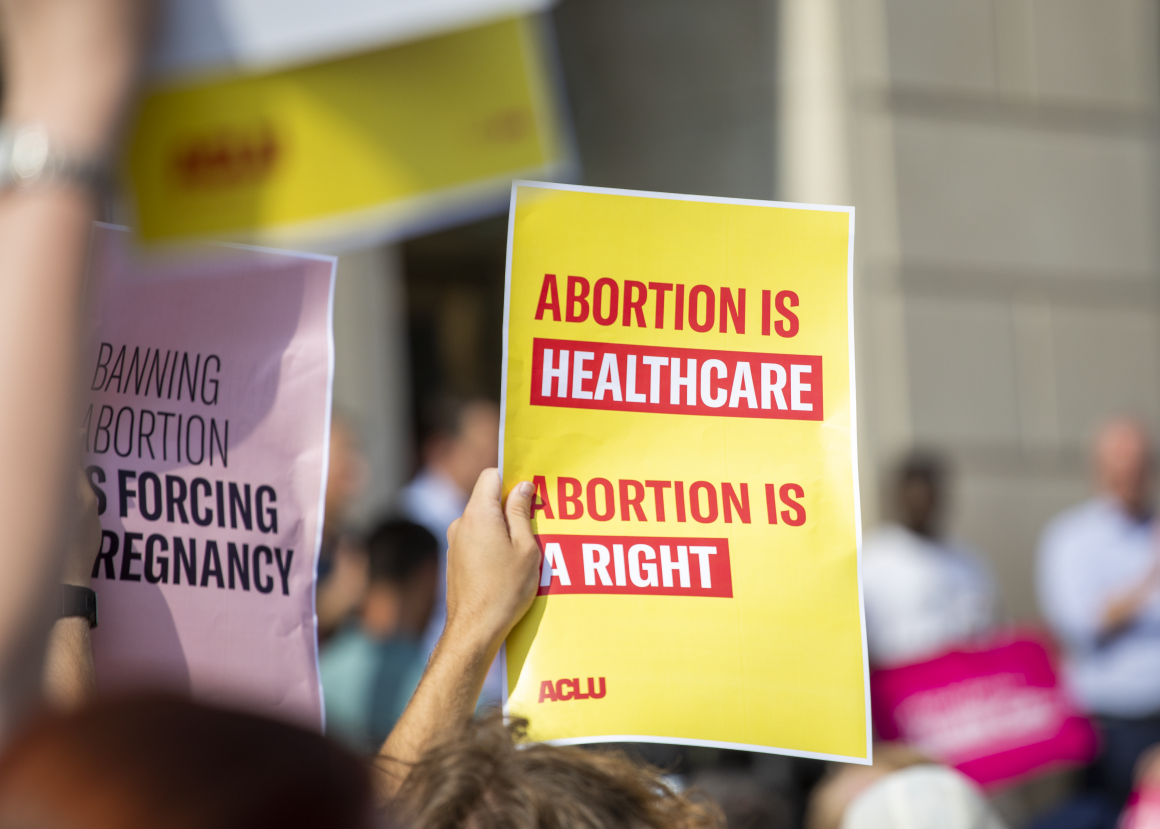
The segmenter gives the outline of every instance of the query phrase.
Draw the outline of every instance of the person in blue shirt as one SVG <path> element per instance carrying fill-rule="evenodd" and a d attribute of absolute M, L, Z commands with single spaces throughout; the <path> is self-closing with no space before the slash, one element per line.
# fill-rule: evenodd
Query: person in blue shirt
<path fill-rule="evenodd" d="M 1038 563 L 1038 591 L 1042 612 L 1063 648 L 1065 679 L 1078 703 L 1097 721 L 1103 738 L 1102 756 L 1090 770 L 1088 784 L 1118 808 L 1130 793 L 1136 761 L 1147 747 L 1160 742 L 1160 559 L 1152 501 L 1152 449 L 1145 429 L 1136 420 L 1118 419 L 1106 424 L 1096 437 L 1094 459 L 1100 494 L 1054 518 L 1042 532 Z"/>
<path fill-rule="evenodd" d="M 324 645 L 320 657 L 320 670 L 324 693 L 327 733 L 357 752 L 368 754 L 378 750 L 414 692 L 427 660 L 421 637 L 432 613 L 436 592 L 438 542 L 426 528 L 410 521 L 395 519 L 380 524 L 368 538 L 369 584 L 358 616 L 338 632 Z"/>

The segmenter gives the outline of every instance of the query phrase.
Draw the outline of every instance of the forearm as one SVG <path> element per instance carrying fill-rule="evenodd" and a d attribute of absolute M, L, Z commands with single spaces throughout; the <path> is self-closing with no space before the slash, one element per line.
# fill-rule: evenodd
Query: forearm
<path fill-rule="evenodd" d="M 1149 601 L 1155 590 L 1154 580 L 1150 578 L 1147 581 L 1123 593 L 1111 597 L 1105 605 L 1099 619 L 1098 638 L 1103 639 L 1113 635 L 1132 624 L 1144 606 Z"/>
<path fill-rule="evenodd" d="M 0 736 L 39 690 L 45 642 L 55 617 L 51 610 L 67 544 L 67 484 L 75 460 L 78 413 L 75 405 L 74 382 L 82 328 L 80 321 L 84 263 L 94 211 L 92 195 L 74 184 L 61 183 L 0 194 L 0 387 L 9 393 L 8 405 L 0 408 L 0 525 L 5 527 L 6 554 L 0 562 Z M 55 150 L 80 162 L 98 161 L 114 148 L 117 127 L 129 102 L 145 25 L 142 0 L 0 0 L 4 87 L 3 117 L 11 127 L 39 126 Z"/>
<path fill-rule="evenodd" d="M 91 699 L 96 691 L 95 671 L 89 625 L 87 619 L 76 617 L 56 620 L 49 635 L 43 679 L 43 690 L 45 698 L 50 705 L 64 709 L 75 708 Z"/>
<path fill-rule="evenodd" d="M 530 524 L 531 498 L 535 490 L 530 482 L 522 482 L 510 492 L 506 507 L 501 505 L 498 470 L 488 469 L 481 474 L 462 518 L 453 523 L 448 533 L 448 623 L 413 698 L 380 751 L 377 784 L 381 797 L 392 798 L 401 788 L 410 769 L 441 736 L 450 737 L 470 720 L 489 667 L 506 636 L 531 605 L 537 590 L 541 554 Z"/>
<path fill-rule="evenodd" d="M 377 783 L 380 797 L 388 799 L 394 796 L 402 785 L 411 767 L 433 743 L 451 736 L 471 719 L 488 670 L 499 648 L 499 641 L 486 641 L 467 633 L 448 631 L 440 640 L 410 702 L 379 752 Z"/>
<path fill-rule="evenodd" d="M 0 483 L 0 524 L 6 528 L 6 555 L 0 585 L 0 703 L 14 715 L 36 688 L 43 643 L 55 615 L 48 612 L 60 577 L 62 553 L 69 541 L 64 532 L 68 490 L 75 457 L 76 413 L 73 394 L 84 256 L 92 218 L 91 201 L 84 192 L 65 189 L 0 195 L 0 387 L 20 393 L 0 410 L 0 468 L 6 471 Z"/>
<path fill-rule="evenodd" d="M 149 3 L 145 0 L 0 0 L 0 22 L 6 31 L 4 46 L 5 93 L 4 116 L 18 124 L 38 123 L 44 126 L 52 140 L 76 156 L 92 159 L 112 152 L 135 82 L 141 49 L 149 23 Z"/>

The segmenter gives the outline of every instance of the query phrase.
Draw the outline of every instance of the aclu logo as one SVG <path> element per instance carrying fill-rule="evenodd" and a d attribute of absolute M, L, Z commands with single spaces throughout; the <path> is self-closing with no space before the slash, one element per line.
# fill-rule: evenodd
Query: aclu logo
<path fill-rule="evenodd" d="M 579 678 L 565 678 L 554 681 L 548 680 L 542 681 L 539 697 L 539 702 L 552 701 L 550 702 L 592 699 L 602 699 L 606 693 L 606 686 L 605 677 L 594 678 L 587 677 L 587 692 L 581 691 L 581 682 Z"/>

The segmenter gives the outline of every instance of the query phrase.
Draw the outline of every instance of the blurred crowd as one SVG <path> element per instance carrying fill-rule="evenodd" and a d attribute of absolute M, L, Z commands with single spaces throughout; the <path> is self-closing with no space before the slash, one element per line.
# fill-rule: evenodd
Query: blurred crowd
<path fill-rule="evenodd" d="M 93 494 L 84 478 L 77 486 L 71 418 L 83 300 L 85 240 L 97 211 L 98 179 L 62 173 L 34 189 L 7 180 L 0 192 L 0 386 L 16 399 L 0 410 L 0 514 L 6 542 L 0 569 L 0 827 L 482 827 L 729 827 L 733 829 L 1035 826 L 1039 829 L 1137 829 L 1160 825 L 1160 563 L 1153 495 L 1154 452 L 1147 429 L 1134 419 L 1112 419 L 1094 438 L 1092 456 L 1096 495 L 1053 519 L 1042 531 L 1036 574 L 1040 605 L 1067 694 L 1099 736 L 1091 763 L 1044 768 L 999 790 L 984 791 L 969 776 L 906 741 L 879 741 L 871 767 L 734 751 L 662 746 L 561 748 L 527 741 L 525 723 L 501 718 L 498 648 L 537 592 L 540 558 L 529 518 L 534 488 L 523 481 L 502 505 L 497 471 L 499 411 L 494 401 L 443 396 L 425 402 L 420 424 L 419 469 L 388 516 L 364 534 L 350 530 L 347 517 L 368 476 L 356 424 L 337 415 L 333 422 L 317 604 L 327 736 L 275 721 L 165 696 L 98 699 L 88 630 L 97 619 L 73 600 L 86 592 L 100 537 Z M 986 645 L 1005 624 L 994 574 L 978 552 L 945 536 L 949 466 L 935 453 L 905 458 L 893 483 L 893 520 L 866 534 L 863 552 L 864 609 L 870 670 L 889 671 Z M 85 169 L 115 157 L 147 30 L 147 5 L 137 0 L 0 0 L 6 126 L 35 123 Z"/>
<path fill-rule="evenodd" d="M 1062 683 L 1099 732 L 1100 750 L 1093 763 L 1047 767 L 996 790 L 983 791 L 968 777 L 901 741 L 876 743 L 874 766 L 858 767 L 731 751 L 653 745 L 611 746 L 626 768 L 660 768 L 666 792 L 688 792 L 721 810 L 701 813 L 697 819 L 756 829 L 781 827 L 1032 826 L 1038 829 L 1092 829 L 1148 825 L 1149 781 L 1160 776 L 1160 556 L 1153 520 L 1153 447 L 1143 424 L 1121 417 L 1106 422 L 1092 443 L 1095 496 L 1058 516 L 1043 528 L 1036 574 L 1046 630 L 1056 648 Z M 343 531 L 344 519 L 364 477 L 358 439 L 349 421 L 334 419 L 331 481 L 319 595 L 323 677 L 329 735 L 360 755 L 375 755 L 414 692 L 446 622 L 447 529 L 467 505 L 473 480 L 497 462 L 498 409 L 493 402 L 442 397 L 425 408 L 418 472 L 399 498 L 398 511 L 363 538 Z M 951 471 L 945 458 L 925 450 L 902 460 L 890 485 L 892 518 L 867 533 L 863 545 L 864 608 L 870 668 L 877 672 L 926 662 L 958 649 L 982 648 L 1008 628 L 995 576 L 982 553 L 945 535 Z M 510 746 L 499 723 L 485 714 L 499 699 L 498 677 L 493 665 L 477 702 L 477 737 L 490 746 Z"/>

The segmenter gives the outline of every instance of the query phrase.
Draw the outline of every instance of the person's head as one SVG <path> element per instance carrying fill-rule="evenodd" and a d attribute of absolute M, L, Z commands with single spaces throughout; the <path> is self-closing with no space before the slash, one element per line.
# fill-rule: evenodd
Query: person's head
<path fill-rule="evenodd" d="M 353 425 L 341 413 L 335 412 L 332 416 L 331 424 L 324 524 L 324 532 L 330 537 L 337 536 L 353 503 L 365 487 L 369 474 L 367 462 L 364 456 L 358 435 Z"/>
<path fill-rule="evenodd" d="M 364 630 L 379 639 L 398 635 L 418 637 L 427 624 L 434 602 L 436 590 L 438 544 L 434 536 L 425 528 L 415 523 L 400 519 L 391 519 L 380 524 L 370 535 L 366 544 L 369 563 L 369 583 L 363 607 L 362 616 Z"/>
<path fill-rule="evenodd" d="M 424 465 L 439 472 L 454 482 L 464 494 L 469 494 L 482 470 L 498 465 L 499 406 L 492 401 L 485 399 L 464 400 L 451 397 L 441 397 L 428 401 L 423 414 L 422 456 Z"/>
<path fill-rule="evenodd" d="M 289 826 L 324 826 L 339 829 L 368 829 L 374 824 L 370 775 L 364 763 L 323 737 L 274 720 L 211 708 L 170 696 L 144 696 L 105 701 L 72 713 L 48 715 L 15 739 L 0 759 L 0 826 L 102 829 L 278 829 Z"/>
<path fill-rule="evenodd" d="M 914 453 L 903 462 L 898 472 L 896 493 L 898 516 L 902 524 L 918 534 L 933 537 L 937 532 L 944 491 L 946 473 L 945 464 L 937 456 L 926 453 Z"/>
<path fill-rule="evenodd" d="M 636 765 L 620 754 L 535 743 L 517 744 L 525 734 L 526 722 L 518 719 L 506 728 L 497 712 L 469 724 L 461 734 L 433 748 L 411 769 L 396 804 L 414 829 L 456 829 L 464 825 L 479 829 L 537 829 L 546 825 L 560 829 L 721 829 L 721 814 L 714 804 L 674 793 L 654 770 Z"/>
<path fill-rule="evenodd" d="M 851 804 L 879 781 L 900 770 L 931 763 L 932 761 L 904 744 L 883 742 L 874 745 L 872 766 L 834 764 L 826 775 L 811 792 L 805 818 L 805 829 L 839 829 Z"/>
<path fill-rule="evenodd" d="M 846 810 L 840 825 L 841 829 L 894 829 L 899 826 L 914 829 L 1005 829 L 1004 823 L 999 819 L 977 787 L 959 771 L 938 765 L 919 765 L 889 774 L 869 787 L 854 799 Z"/>
<path fill-rule="evenodd" d="M 1105 494 L 1115 499 L 1131 515 L 1143 517 L 1150 509 L 1151 469 L 1151 446 L 1146 430 L 1140 422 L 1129 418 L 1116 418 L 1105 423 L 1097 434 L 1094 450 L 1094 460 L 1099 486 Z"/>

